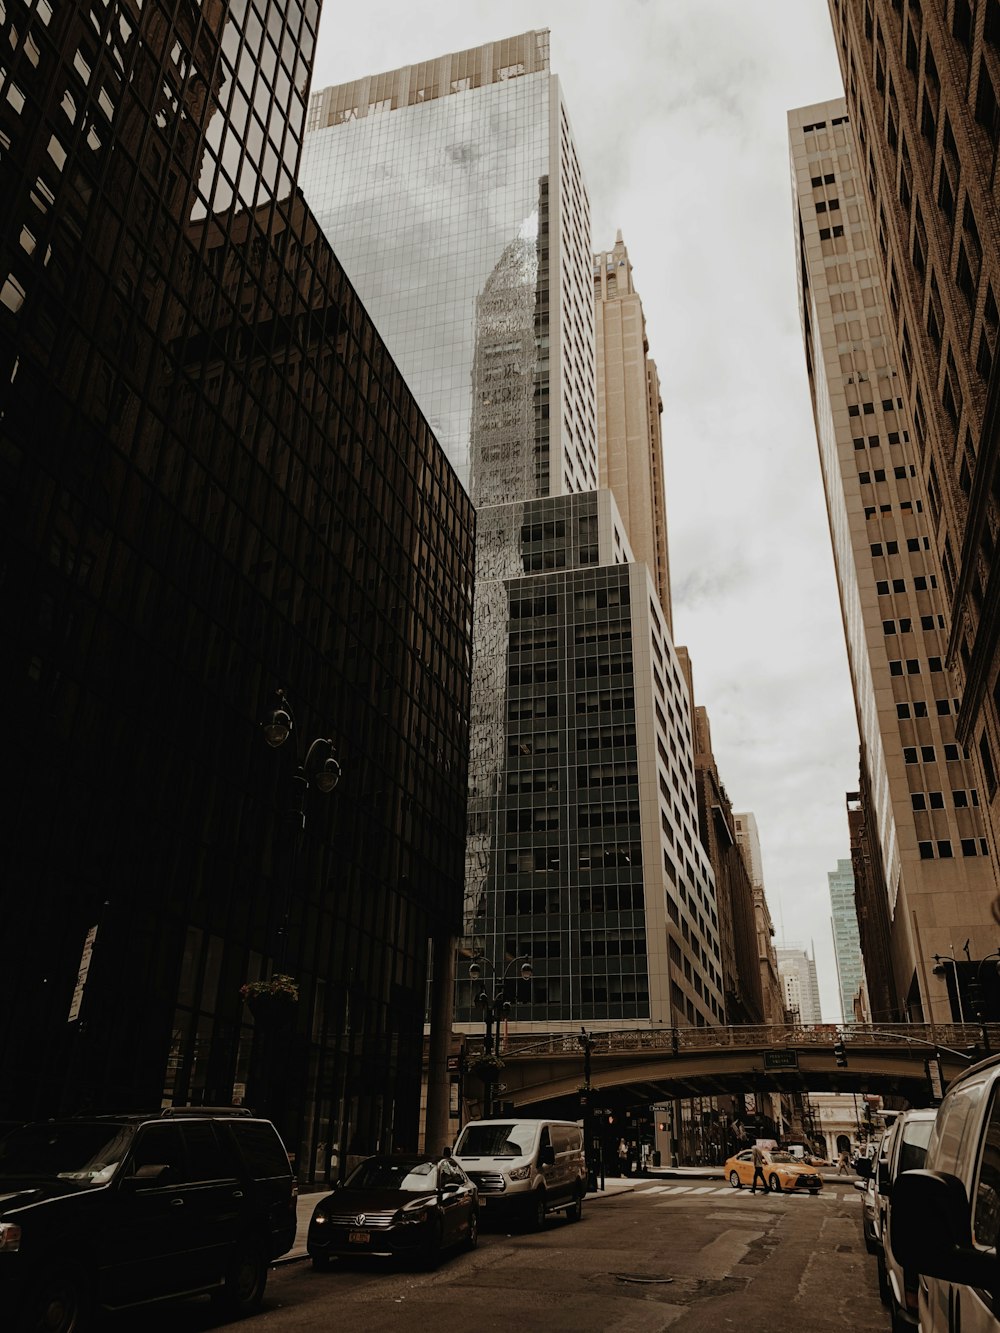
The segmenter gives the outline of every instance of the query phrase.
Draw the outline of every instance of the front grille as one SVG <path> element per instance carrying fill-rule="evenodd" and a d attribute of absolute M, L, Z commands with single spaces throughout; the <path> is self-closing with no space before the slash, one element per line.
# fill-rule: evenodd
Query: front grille
<path fill-rule="evenodd" d="M 396 1209 L 372 1211 L 365 1210 L 363 1223 L 357 1220 L 362 1215 L 355 1211 L 347 1212 L 327 1212 L 329 1226 L 347 1228 L 353 1230 L 381 1230 L 388 1229 L 392 1224 L 396 1214 Z"/>
<path fill-rule="evenodd" d="M 468 1171 L 467 1173 L 482 1192 L 489 1193 L 501 1192 L 505 1190 L 506 1184 L 504 1175 L 499 1172 Z"/>

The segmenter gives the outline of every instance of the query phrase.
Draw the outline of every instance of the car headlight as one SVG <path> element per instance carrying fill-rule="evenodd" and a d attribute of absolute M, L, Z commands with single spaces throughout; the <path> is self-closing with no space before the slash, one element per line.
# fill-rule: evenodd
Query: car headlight
<path fill-rule="evenodd" d="M 20 1249 L 21 1237 L 21 1228 L 18 1224 L 7 1222 L 0 1222 L 0 1252 L 12 1252 Z"/>
<path fill-rule="evenodd" d="M 521 1167 L 515 1168 L 508 1172 L 509 1180 L 514 1181 L 530 1179 L 531 1169 L 530 1165 L 526 1165 Z"/>
<path fill-rule="evenodd" d="M 323 1213 L 316 1213 L 313 1217 L 313 1223 L 317 1225 L 324 1225 L 328 1220 L 327 1215 Z"/>
<path fill-rule="evenodd" d="M 428 1208 L 424 1203 L 415 1207 L 409 1206 L 399 1211 L 396 1216 L 396 1220 L 401 1223 L 408 1224 L 417 1224 L 425 1222 L 428 1216 Z"/>

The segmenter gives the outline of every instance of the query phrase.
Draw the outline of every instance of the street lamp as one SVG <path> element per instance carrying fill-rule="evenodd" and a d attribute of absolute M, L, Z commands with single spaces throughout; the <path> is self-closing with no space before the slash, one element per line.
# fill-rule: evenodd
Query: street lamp
<path fill-rule="evenodd" d="M 303 758 L 292 708 L 284 689 L 276 690 L 276 702 L 260 724 L 266 743 L 273 749 L 281 748 L 291 736 L 296 756 L 296 770 L 293 776 L 292 799 L 289 814 L 293 827 L 292 858 L 291 871 L 284 895 L 282 913 L 278 930 L 278 971 L 283 971 L 287 950 L 288 923 L 292 889 L 296 878 L 299 847 L 306 820 L 305 797 L 311 784 L 324 794 L 328 794 L 336 788 L 341 776 L 341 769 L 332 740 L 325 738 L 315 738 L 309 745 Z"/>
<path fill-rule="evenodd" d="M 933 958 L 935 966 L 932 970 L 934 975 L 942 977 L 946 976 L 945 963 L 951 963 L 954 973 L 955 986 L 959 1013 L 959 1023 L 964 1025 L 965 1021 L 958 968 L 959 964 L 953 956 L 934 954 Z"/>
<path fill-rule="evenodd" d="M 273 749 L 282 748 L 291 738 L 296 764 L 292 779 L 291 800 L 287 810 L 291 840 L 290 863 L 283 889 L 276 899 L 278 909 L 277 926 L 269 929 L 266 951 L 272 955 L 271 990 L 254 1011 L 255 1025 L 250 1079 L 253 1097 L 262 1099 L 270 1117 L 279 1121 L 287 1079 L 282 1074 L 289 1047 L 279 1031 L 281 1017 L 290 1015 L 288 998 L 297 1001 L 299 988 L 292 978 L 285 975 L 287 959 L 291 902 L 297 878 L 300 847 L 306 823 L 306 792 L 314 785 L 322 794 L 329 794 L 338 784 L 342 772 L 332 740 L 322 737 L 312 740 L 303 753 L 292 706 L 284 690 L 278 689 L 272 706 L 260 723 L 265 742 Z"/>
<path fill-rule="evenodd" d="M 506 984 L 515 968 L 520 964 L 520 978 L 529 982 L 534 974 L 527 954 L 509 960 L 502 973 L 480 952 L 474 958 L 469 967 L 468 975 L 472 981 L 484 980 L 484 988 L 476 998 L 484 1013 L 484 1118 L 489 1118 L 492 1110 L 492 1096 L 493 1076 L 491 1068 L 499 1054 L 499 1029 L 501 1020 L 510 1012 L 511 1002 L 505 998 Z M 484 967 L 492 974 L 493 984 L 492 994 L 485 988 Z"/>

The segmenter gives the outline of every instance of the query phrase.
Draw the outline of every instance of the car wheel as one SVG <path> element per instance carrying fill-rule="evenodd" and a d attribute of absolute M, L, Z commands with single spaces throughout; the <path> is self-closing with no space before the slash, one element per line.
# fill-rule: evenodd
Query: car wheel
<path fill-rule="evenodd" d="M 478 1209 L 473 1209 L 470 1215 L 468 1232 L 466 1238 L 466 1248 L 471 1251 L 477 1249 L 479 1234 Z"/>
<path fill-rule="evenodd" d="M 821 1192 L 817 1189 L 809 1189 L 809 1194 L 814 1197 L 818 1195 Z"/>
<path fill-rule="evenodd" d="M 29 1300 L 27 1327 L 33 1333 L 80 1333 L 90 1326 L 91 1310 L 91 1293 L 86 1277 L 82 1272 L 71 1267 L 53 1268 L 44 1273 Z"/>
<path fill-rule="evenodd" d="M 533 1195 L 529 1217 L 529 1223 L 532 1230 L 539 1230 L 544 1227 L 546 1216 L 546 1197 L 544 1189 L 538 1189 Z"/>
<path fill-rule="evenodd" d="M 768 1184 L 770 1192 L 782 1192 L 782 1188 L 780 1180 L 776 1173 L 772 1173 L 769 1178 Z"/>
<path fill-rule="evenodd" d="M 737 1171 L 734 1169 L 730 1172 L 729 1181 L 733 1189 L 738 1189 L 742 1188 L 742 1183 Z"/>
<path fill-rule="evenodd" d="M 311 1266 L 314 1271 L 325 1272 L 329 1270 L 331 1262 L 329 1256 L 323 1255 L 311 1255 Z"/>
<path fill-rule="evenodd" d="M 424 1269 L 431 1270 L 436 1269 L 441 1260 L 443 1245 L 443 1223 L 440 1217 L 432 1219 L 427 1240 L 424 1247 L 422 1258 Z"/>
<path fill-rule="evenodd" d="M 582 1193 L 577 1193 L 574 1197 L 574 1199 L 570 1206 L 566 1208 L 565 1213 L 567 1221 L 572 1223 L 579 1222 L 582 1218 L 583 1197 Z"/>
<path fill-rule="evenodd" d="M 237 1244 L 227 1268 L 222 1289 L 213 1295 L 214 1302 L 231 1318 L 241 1318 L 259 1309 L 263 1301 L 269 1266 L 262 1247 L 255 1241 L 248 1239 Z"/>

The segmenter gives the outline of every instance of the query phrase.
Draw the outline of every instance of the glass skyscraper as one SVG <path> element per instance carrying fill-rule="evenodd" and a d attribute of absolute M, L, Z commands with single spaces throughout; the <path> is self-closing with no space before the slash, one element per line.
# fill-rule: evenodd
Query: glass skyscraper
<path fill-rule="evenodd" d="M 177 7 L 162 0 L 7 1 L 0 10 L 0 549 L 4 614 L 0 677 L 11 708 L 0 765 L 5 801 L 0 1118 L 185 1103 L 226 1105 L 252 1097 L 257 1025 L 239 995 L 242 984 L 286 970 L 300 988 L 264 1106 L 278 1121 L 304 1178 L 322 1178 L 353 1154 L 417 1145 L 428 940 L 450 941 L 461 925 L 474 517 L 469 499 L 295 185 L 319 5 L 313 0 L 211 0 Z M 344 774 L 332 797 L 309 791 L 304 837 L 295 807 L 296 747 L 268 751 L 258 724 L 279 685 L 293 702 L 301 739 L 332 737 Z"/>
<path fill-rule="evenodd" d="M 843 1022 L 848 1023 L 855 1021 L 854 999 L 864 987 L 864 969 L 855 899 L 855 885 L 852 860 L 839 858 L 836 871 L 827 872 L 831 903 L 833 940 L 837 967 Z"/>
<path fill-rule="evenodd" d="M 530 953 L 535 978 L 511 988 L 511 1026 L 571 1027 L 581 1020 L 713 1023 L 723 1018 L 715 881 L 698 833 L 689 701 L 655 585 L 634 558 L 612 494 L 598 489 L 593 269 L 588 198 L 558 80 L 548 68 L 548 32 L 530 33 L 323 90 L 311 98 L 303 171 L 303 189 L 477 506 L 477 548 L 464 944 L 497 966 Z M 476 1020 L 475 991 L 459 969 L 456 1014 L 467 1026 Z"/>

